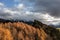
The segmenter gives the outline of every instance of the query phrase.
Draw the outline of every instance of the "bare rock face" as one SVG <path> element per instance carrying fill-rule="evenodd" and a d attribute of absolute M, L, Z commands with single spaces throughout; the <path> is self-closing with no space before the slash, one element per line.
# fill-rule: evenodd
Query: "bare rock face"
<path fill-rule="evenodd" d="M 30 25 L 20 22 L 10 23 L 11 22 L 7 23 L 3 23 L 5 24 L 1 23 L 0 24 L 0 40 L 53 40 L 50 36 L 46 34 L 42 28 L 38 29 L 40 28 L 36 28 Z"/>

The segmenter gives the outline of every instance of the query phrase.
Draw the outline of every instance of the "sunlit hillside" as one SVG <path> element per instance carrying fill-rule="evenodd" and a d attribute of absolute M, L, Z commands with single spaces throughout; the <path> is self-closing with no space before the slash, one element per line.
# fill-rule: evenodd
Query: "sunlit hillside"
<path fill-rule="evenodd" d="M 35 28 L 31 26 L 21 22 L 16 22 L 18 23 L 14 22 L 16 23 L 12 23 L 8 22 L 10 23 L 3 23 L 5 24 L 1 23 L 0 24 L 0 40 L 52 40 L 52 38 L 48 35 L 46 34 L 42 28 L 41 29 Z"/>
<path fill-rule="evenodd" d="M 60 40 L 59 38 L 60 38 L 59 36 L 56 36 L 60 34 L 56 34 L 56 32 L 58 32 L 58 31 L 55 31 L 55 29 L 47 26 L 47 25 L 44 25 L 41 23 L 37 21 L 32 24 L 32 25 L 28 25 L 29 24 L 23 23 L 23 22 L 13 22 L 13 23 L 9 22 L 8 23 L 0 23 L 0 40 L 54 40 L 55 39 L 55 40 Z M 54 32 L 52 32 L 54 30 Z M 55 33 L 54 32 L 55 32 Z"/>

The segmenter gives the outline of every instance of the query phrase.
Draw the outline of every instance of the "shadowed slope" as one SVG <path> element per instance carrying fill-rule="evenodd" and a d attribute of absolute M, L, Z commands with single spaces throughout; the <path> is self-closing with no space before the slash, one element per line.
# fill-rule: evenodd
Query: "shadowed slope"
<path fill-rule="evenodd" d="M 40 28 L 38 29 L 42 28 L 46 34 L 53 38 L 53 40 L 60 40 L 60 31 L 53 27 L 54 26 L 49 26 L 40 22 L 36 20 L 34 20 L 33 26 L 36 28 Z"/>

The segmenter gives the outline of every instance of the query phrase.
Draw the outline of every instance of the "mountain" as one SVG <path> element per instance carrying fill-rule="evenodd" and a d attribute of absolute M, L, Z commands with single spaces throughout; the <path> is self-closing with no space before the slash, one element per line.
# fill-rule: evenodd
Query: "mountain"
<path fill-rule="evenodd" d="M 44 24 L 36 20 L 35 20 L 33 24 L 34 27 L 38 28 L 42 28 L 46 34 L 48 34 L 51 38 L 52 36 L 53 40 L 60 40 L 60 31 L 55 28 L 55 27 Z"/>
<path fill-rule="evenodd" d="M 11 20 L 7 20 L 9 21 L 2 19 L 0 21 L 1 21 L 0 26 L 0 40 L 60 40 L 60 31 L 55 28 L 42 23 L 40 21 L 34 20 L 34 22 L 31 21 L 27 22 L 23 21 L 19 21 L 15 20 L 17 21 Z M 6 23 L 6 21 L 7 21 L 7 22 Z"/>

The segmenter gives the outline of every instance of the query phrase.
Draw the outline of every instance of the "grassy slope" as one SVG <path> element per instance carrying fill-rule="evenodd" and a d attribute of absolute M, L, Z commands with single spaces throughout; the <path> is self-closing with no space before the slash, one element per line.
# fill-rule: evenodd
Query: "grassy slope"
<path fill-rule="evenodd" d="M 46 34 L 42 28 L 38 29 L 40 28 L 36 28 L 27 24 L 20 22 L 9 23 L 11 22 L 7 23 L 0 23 L 0 40 L 52 40 L 52 38 L 48 35 Z"/>

